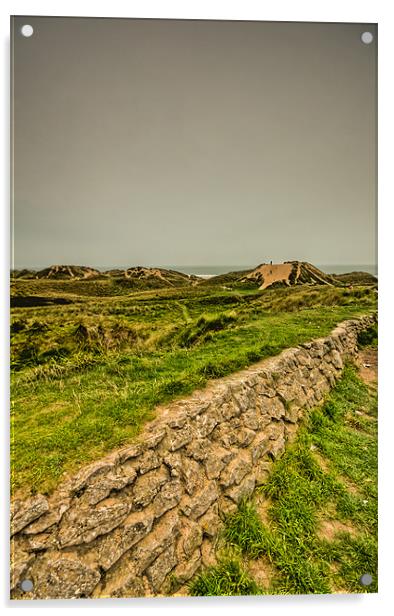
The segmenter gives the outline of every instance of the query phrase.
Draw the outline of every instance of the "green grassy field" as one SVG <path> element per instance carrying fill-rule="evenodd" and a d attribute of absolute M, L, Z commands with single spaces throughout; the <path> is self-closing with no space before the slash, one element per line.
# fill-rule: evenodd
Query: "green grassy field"
<path fill-rule="evenodd" d="M 11 421 L 12 491 L 14 495 L 52 491 L 65 472 L 72 472 L 82 465 L 132 440 L 145 421 L 153 416 L 155 406 L 203 387 L 209 379 L 222 376 L 315 337 L 325 335 L 340 321 L 376 310 L 376 290 L 372 287 L 343 288 L 330 286 L 282 288 L 259 291 L 255 288 L 207 284 L 192 286 L 151 289 L 144 291 L 124 288 L 111 295 L 107 288 L 113 281 L 22 280 L 13 282 L 13 296 L 33 298 L 33 306 L 12 308 L 11 335 L 12 383 L 12 417 Z M 60 299 L 71 303 L 39 305 Z"/>
<path fill-rule="evenodd" d="M 293 594 L 344 592 L 377 592 L 377 396 L 375 387 L 369 387 L 361 381 L 354 367 L 348 366 L 323 407 L 312 411 L 294 443 L 288 447 L 282 458 L 275 463 L 267 483 L 256 491 L 253 499 L 243 502 L 236 513 L 227 518 L 218 553 L 218 565 L 205 570 L 190 584 L 190 595 Z M 371 574 L 374 582 L 369 586 L 364 586 L 359 582 L 363 573 Z"/>

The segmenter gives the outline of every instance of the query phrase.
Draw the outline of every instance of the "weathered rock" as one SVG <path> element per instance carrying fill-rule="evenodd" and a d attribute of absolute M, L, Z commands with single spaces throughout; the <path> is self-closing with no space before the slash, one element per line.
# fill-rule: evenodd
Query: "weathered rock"
<path fill-rule="evenodd" d="M 23 502 L 19 500 L 14 502 L 11 506 L 11 536 L 19 532 L 29 524 L 47 512 L 49 508 L 48 500 L 42 495 L 37 495 Z"/>
<path fill-rule="evenodd" d="M 197 572 L 201 565 L 201 553 L 198 548 L 190 557 L 188 560 L 177 565 L 173 572 L 176 579 L 180 584 L 183 584 L 191 579 Z"/>
<path fill-rule="evenodd" d="M 124 520 L 123 525 L 112 533 L 105 536 L 100 544 L 98 554 L 98 559 L 101 566 L 106 570 L 113 566 L 113 564 L 119 560 L 120 557 L 134 545 L 148 534 L 152 527 L 154 519 L 154 515 L 153 510 L 146 510 L 132 513 Z"/>
<path fill-rule="evenodd" d="M 100 588 L 96 587 L 92 597 L 109 598 L 133 598 L 148 597 L 153 594 L 150 590 L 146 580 L 142 577 L 137 576 L 132 567 L 130 567 L 124 571 L 113 571 L 108 572 L 104 585 Z"/>
<path fill-rule="evenodd" d="M 154 499 L 153 502 L 152 507 L 155 517 L 160 517 L 167 511 L 171 509 L 176 506 L 179 502 L 181 498 L 183 492 L 182 483 L 178 480 L 173 480 L 173 481 L 166 483 L 161 490 Z"/>
<path fill-rule="evenodd" d="M 201 488 L 205 479 L 203 467 L 194 460 L 189 458 L 183 457 L 182 462 L 182 476 L 185 486 L 186 491 L 189 495 L 193 495 L 195 491 Z"/>
<path fill-rule="evenodd" d="M 196 549 L 201 545 L 203 538 L 203 531 L 200 523 L 201 522 L 197 523 L 192 520 L 188 520 L 187 523 L 182 526 L 178 548 L 179 548 L 179 554 L 181 560 L 185 559 L 189 559 Z"/>
<path fill-rule="evenodd" d="M 70 490 L 71 494 L 76 494 L 82 490 L 95 478 L 99 475 L 103 475 L 111 471 L 114 467 L 114 463 L 106 460 L 95 462 L 84 468 L 76 474 L 71 483 Z"/>
<path fill-rule="evenodd" d="M 190 457 L 199 462 L 201 462 L 205 460 L 207 456 L 207 443 L 206 439 L 194 439 L 186 448 L 186 454 Z"/>
<path fill-rule="evenodd" d="M 29 552 L 39 552 L 44 551 L 52 547 L 53 548 L 57 547 L 55 534 L 51 533 L 41 533 L 30 536 L 27 543 Z"/>
<path fill-rule="evenodd" d="M 239 484 L 246 474 L 251 471 L 252 467 L 250 456 L 247 452 L 244 452 L 233 459 L 222 473 L 219 480 L 220 484 L 224 487 L 228 487 L 235 484 Z"/>
<path fill-rule="evenodd" d="M 197 519 L 206 512 L 209 507 L 218 497 L 219 493 L 215 482 L 209 480 L 204 487 L 193 496 L 185 495 L 180 502 L 180 506 L 185 515 L 190 517 L 193 519 Z"/>
<path fill-rule="evenodd" d="M 64 517 L 62 521 L 60 530 L 58 534 L 58 539 L 60 546 L 67 547 L 91 542 L 97 537 L 110 531 L 120 524 L 126 517 L 129 511 L 129 505 L 125 503 L 122 502 L 118 503 L 105 505 L 95 509 L 87 508 L 70 510 Z"/>
<path fill-rule="evenodd" d="M 221 472 L 226 465 L 234 458 L 236 454 L 234 452 L 219 446 L 215 446 L 210 448 L 205 462 L 205 469 L 208 479 L 214 479 L 218 478 Z"/>
<path fill-rule="evenodd" d="M 256 484 L 256 486 L 260 486 L 265 484 L 269 476 L 271 468 L 271 463 L 264 459 L 260 459 L 254 467 L 254 473 Z"/>
<path fill-rule="evenodd" d="M 204 515 L 199 518 L 198 522 L 204 536 L 213 538 L 217 535 L 221 522 L 218 509 L 218 504 L 216 501 L 207 511 Z"/>
<path fill-rule="evenodd" d="M 116 459 L 118 463 L 122 464 L 127 461 L 131 459 L 135 459 L 139 457 L 145 450 L 145 446 L 141 443 L 137 442 L 119 451 Z"/>
<path fill-rule="evenodd" d="M 153 562 L 159 554 L 175 543 L 179 533 L 179 517 L 177 512 L 172 510 L 163 515 L 157 524 L 153 528 L 152 532 L 134 546 L 130 553 L 130 560 L 135 568 L 136 575 L 141 575 Z"/>
<path fill-rule="evenodd" d="M 241 499 L 249 497 L 252 494 L 255 487 L 255 476 L 246 476 L 241 483 L 230 488 L 226 490 L 226 496 L 230 497 L 234 502 L 238 504 L 241 500 Z"/>
<path fill-rule="evenodd" d="M 177 563 L 174 544 L 172 544 L 161 554 L 156 559 L 150 567 L 146 571 L 147 576 L 152 585 L 154 591 L 159 591 L 168 573 L 174 568 Z"/>
<path fill-rule="evenodd" d="M 86 505 L 84 504 L 94 505 L 105 499 L 113 491 L 119 491 L 134 481 L 137 475 L 136 471 L 130 469 L 127 475 L 117 475 L 114 473 L 110 473 L 102 477 L 95 477 L 90 485 L 87 486 L 79 500 L 81 504 Z"/>
<path fill-rule="evenodd" d="M 140 456 L 138 463 L 139 471 L 142 475 L 149 471 L 159 467 L 161 464 L 161 459 L 154 449 L 150 449 Z"/>
<path fill-rule="evenodd" d="M 33 535 L 41 533 L 46 530 L 59 523 L 63 515 L 70 507 L 71 499 L 67 499 L 57 503 L 56 505 L 52 505 L 50 510 L 49 510 L 27 526 L 23 528 L 23 534 L 29 535 Z"/>
<path fill-rule="evenodd" d="M 219 412 L 215 412 L 210 409 L 210 412 L 207 411 L 198 415 L 195 419 L 193 427 L 196 438 L 204 438 L 210 434 L 219 422 L 220 417 Z"/>
<path fill-rule="evenodd" d="M 10 589 L 12 590 L 25 578 L 23 577 L 29 566 L 35 561 L 35 555 L 27 552 L 19 551 L 13 553 L 14 557 L 11 562 L 10 579 Z"/>
<path fill-rule="evenodd" d="M 79 560 L 63 557 L 58 553 L 43 558 L 32 567 L 31 572 L 31 576 L 34 583 L 33 594 L 35 599 L 68 599 L 73 598 L 88 597 L 100 580 L 100 575 L 98 571 L 88 566 Z"/>
<path fill-rule="evenodd" d="M 270 435 L 263 433 L 257 435 L 252 445 L 250 450 L 251 454 L 251 458 L 253 466 L 255 465 L 258 460 L 268 452 L 270 439 Z"/>
<path fill-rule="evenodd" d="M 163 427 L 149 430 L 148 434 L 144 438 L 144 445 L 145 445 L 147 449 L 154 448 L 156 448 L 158 444 L 162 441 L 165 436 L 166 432 L 164 428 Z"/>
<path fill-rule="evenodd" d="M 179 429 L 167 429 L 167 435 L 164 440 L 165 442 L 165 447 L 171 452 L 175 451 L 186 445 L 192 441 L 193 437 L 193 431 L 191 426 L 188 422 L 183 428 Z"/>
<path fill-rule="evenodd" d="M 133 491 L 134 503 L 135 505 L 143 507 L 147 506 L 153 499 L 160 489 L 169 479 L 168 470 L 163 466 L 158 469 L 153 470 L 139 477 L 135 482 Z"/>
<path fill-rule="evenodd" d="M 330 355 L 329 357 L 331 360 L 332 365 L 337 369 L 340 370 L 344 369 L 343 368 L 343 362 L 341 356 L 339 352 L 335 350 L 333 350 Z"/>
<path fill-rule="evenodd" d="M 234 401 L 236 400 L 232 400 L 226 403 L 225 403 L 221 406 L 220 411 L 222 417 L 222 421 L 228 421 L 234 417 L 239 417 L 241 413 L 240 406 Z"/>
<path fill-rule="evenodd" d="M 264 403 L 264 410 L 269 416 L 278 420 L 282 418 L 285 414 L 285 407 L 282 401 L 277 397 L 265 398 Z"/>

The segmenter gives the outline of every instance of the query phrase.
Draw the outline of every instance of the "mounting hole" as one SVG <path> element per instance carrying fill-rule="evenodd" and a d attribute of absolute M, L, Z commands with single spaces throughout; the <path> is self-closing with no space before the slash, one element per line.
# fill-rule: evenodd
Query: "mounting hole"
<path fill-rule="evenodd" d="M 364 586 L 368 586 L 372 584 L 373 579 L 371 574 L 366 573 L 362 575 L 360 579 L 360 583 Z"/>
<path fill-rule="evenodd" d="M 26 24 L 21 27 L 21 34 L 25 37 L 30 37 L 33 35 L 34 31 L 33 27 L 29 24 Z"/>
<path fill-rule="evenodd" d="M 366 31 L 361 34 L 361 40 L 364 44 L 368 45 L 372 43 L 374 39 L 374 37 L 372 33 L 368 31 Z"/>
<path fill-rule="evenodd" d="M 25 592 L 30 592 L 33 588 L 33 584 L 32 580 L 28 579 L 26 579 L 21 582 L 21 589 Z"/>

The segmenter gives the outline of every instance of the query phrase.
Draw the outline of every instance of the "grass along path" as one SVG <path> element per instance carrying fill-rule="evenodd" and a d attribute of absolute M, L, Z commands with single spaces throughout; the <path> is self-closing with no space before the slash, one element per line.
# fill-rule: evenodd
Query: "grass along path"
<path fill-rule="evenodd" d="M 377 592 L 377 394 L 374 382 L 367 386 L 354 366 L 347 366 L 340 381 L 331 393 L 323 407 L 312 410 L 307 421 L 281 459 L 275 462 L 268 482 L 256 491 L 253 499 L 242 503 L 237 512 L 227 519 L 218 551 L 218 565 L 207 569 L 194 580 L 190 587 L 190 595 L 285 594 L 348 592 L 346 593 Z M 361 586 L 360 575 L 370 573 L 374 579 L 370 586 Z"/>

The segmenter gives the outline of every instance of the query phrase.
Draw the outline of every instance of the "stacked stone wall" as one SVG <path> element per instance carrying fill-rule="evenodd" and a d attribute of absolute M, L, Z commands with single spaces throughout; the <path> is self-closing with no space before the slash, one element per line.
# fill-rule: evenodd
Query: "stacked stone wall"
<path fill-rule="evenodd" d="M 203 567 L 214 562 L 214 545 L 224 516 L 235 509 L 242 498 L 250 496 L 256 487 L 265 482 L 272 463 L 283 451 L 287 442 L 293 437 L 308 408 L 321 404 L 325 395 L 339 378 L 345 360 L 357 354 L 357 334 L 377 320 L 374 315 L 341 323 L 330 335 L 285 351 L 271 359 L 260 362 L 245 370 L 213 382 L 205 389 L 187 398 L 157 409 L 156 419 L 146 425 L 138 441 L 86 467 L 65 482 L 49 497 L 40 494 L 26 500 L 14 500 L 11 509 L 12 598 L 131 597 L 170 594 L 182 587 Z M 26 579 L 34 582 L 31 592 L 22 592 L 21 581 Z"/>

